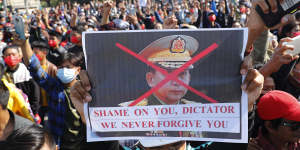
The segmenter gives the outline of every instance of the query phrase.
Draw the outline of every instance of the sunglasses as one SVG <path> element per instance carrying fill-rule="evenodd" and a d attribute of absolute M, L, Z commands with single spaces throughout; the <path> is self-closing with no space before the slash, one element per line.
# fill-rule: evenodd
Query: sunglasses
<path fill-rule="evenodd" d="M 300 122 L 282 122 L 282 124 L 280 125 L 289 127 L 294 131 L 295 131 L 299 129 L 300 127 Z"/>

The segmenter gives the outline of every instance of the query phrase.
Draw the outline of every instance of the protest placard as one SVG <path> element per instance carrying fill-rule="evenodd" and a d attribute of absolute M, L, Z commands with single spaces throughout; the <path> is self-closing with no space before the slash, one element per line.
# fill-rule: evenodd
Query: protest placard
<path fill-rule="evenodd" d="M 247 100 L 241 90 L 242 77 L 239 72 L 245 48 L 247 33 L 247 29 L 208 29 L 204 30 L 184 30 L 122 31 L 88 32 L 84 33 L 84 47 L 86 59 L 87 69 L 92 85 L 92 101 L 85 108 L 85 115 L 87 119 L 87 132 L 88 141 L 97 141 L 131 139 L 151 139 L 155 138 L 168 139 L 196 140 L 209 141 L 236 142 L 247 142 L 247 124 Z"/>

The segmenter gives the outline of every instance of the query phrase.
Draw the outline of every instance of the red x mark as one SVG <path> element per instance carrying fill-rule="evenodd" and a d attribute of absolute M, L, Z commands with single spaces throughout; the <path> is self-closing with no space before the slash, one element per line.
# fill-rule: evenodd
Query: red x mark
<path fill-rule="evenodd" d="M 219 46 L 215 43 L 210 46 L 191 59 L 191 60 L 187 62 L 179 68 L 175 70 L 171 73 L 168 73 L 165 69 L 161 68 L 149 61 L 143 57 L 132 51 L 119 43 L 116 43 L 116 46 L 127 53 L 135 57 L 141 61 L 145 63 L 154 69 L 162 73 L 167 77 L 159 83 L 154 87 L 149 90 L 149 91 L 145 93 L 130 104 L 128 105 L 130 106 L 134 106 L 145 98 L 149 97 L 149 96 L 160 88 L 165 84 L 171 80 L 173 80 L 182 85 L 189 90 L 209 101 L 213 103 L 217 103 L 217 101 L 207 96 L 203 93 L 197 90 L 186 84 L 177 78 L 177 76 L 191 65 L 193 64 L 202 58 L 207 55 L 218 47 Z"/>

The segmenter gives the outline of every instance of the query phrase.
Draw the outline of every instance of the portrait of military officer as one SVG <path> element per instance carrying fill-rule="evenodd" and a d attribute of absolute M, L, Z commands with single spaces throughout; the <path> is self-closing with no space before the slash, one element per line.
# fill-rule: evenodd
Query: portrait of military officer
<path fill-rule="evenodd" d="M 191 59 L 191 57 L 197 50 L 199 45 L 197 40 L 195 38 L 185 35 L 172 35 L 163 37 L 153 42 L 140 52 L 139 54 L 154 64 L 166 70 L 170 73 L 179 68 Z M 197 103 L 183 98 L 185 96 L 188 90 L 182 85 L 176 82 L 177 81 L 170 80 L 151 95 L 138 103 L 134 106 L 164 105 L 188 104 Z M 198 137 L 202 137 L 201 132 L 185 131 L 180 132 L 176 131 L 152 131 L 148 132 L 138 132 L 145 136 L 161 136 Z M 149 87 L 152 88 L 165 79 L 165 75 L 158 71 L 150 67 L 148 71 L 145 76 Z M 191 78 L 190 69 L 193 69 L 193 64 L 184 70 L 176 77 L 187 85 L 189 85 Z M 119 106 L 123 107 L 127 106 L 133 102 L 133 100 L 125 102 L 119 104 Z"/>
<path fill-rule="evenodd" d="M 164 69 L 170 73 L 179 68 L 191 59 L 191 57 L 197 50 L 199 45 L 198 41 L 194 38 L 186 35 L 172 35 L 163 37 L 153 42 L 138 54 L 154 64 Z M 173 80 L 170 80 L 150 96 L 137 103 L 136 106 L 159 105 L 168 105 L 183 104 L 196 103 L 194 102 L 183 98 L 186 94 L 188 90 L 184 86 Z M 150 67 L 145 76 L 149 87 L 152 88 L 165 79 L 165 75 L 162 73 Z M 180 73 L 177 78 L 187 85 L 189 85 L 191 78 L 190 69 L 193 69 L 193 64 L 185 70 Z M 127 106 L 134 101 L 129 101 L 118 104 L 121 106 Z"/>

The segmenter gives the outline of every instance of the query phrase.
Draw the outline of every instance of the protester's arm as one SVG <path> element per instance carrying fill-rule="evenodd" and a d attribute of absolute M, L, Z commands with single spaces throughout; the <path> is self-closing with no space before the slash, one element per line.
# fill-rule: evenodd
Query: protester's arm
<path fill-rule="evenodd" d="M 163 24 L 163 20 L 160 15 L 159 15 L 157 11 L 155 11 L 154 14 L 156 19 L 159 23 Z"/>
<path fill-rule="evenodd" d="M 286 50 L 292 50 L 295 48 L 291 45 L 283 45 L 284 42 L 288 42 L 292 40 L 291 38 L 285 38 L 281 40 L 277 48 L 276 48 L 271 60 L 266 64 L 259 70 L 264 77 L 268 77 L 269 76 L 273 73 L 278 71 L 283 64 L 287 64 L 294 60 L 299 58 L 299 56 L 298 55 L 294 56 L 285 53 Z"/>
<path fill-rule="evenodd" d="M 154 14 L 155 18 L 157 21 L 158 22 L 162 24 L 163 24 L 163 20 L 159 14 L 158 11 L 158 4 L 155 4 L 154 7 Z"/>
<path fill-rule="evenodd" d="M 260 96 L 264 81 L 264 76 L 261 74 L 255 69 L 249 69 L 252 68 L 252 60 L 250 56 L 246 56 L 241 66 L 240 72 L 242 75 L 246 75 L 246 77 L 242 85 L 241 86 L 242 90 L 246 92 L 248 96 L 248 112 L 251 112 L 253 109 L 255 102 L 258 98 Z"/>
<path fill-rule="evenodd" d="M 103 9 L 104 9 L 103 15 L 101 20 L 101 24 L 99 25 L 104 25 L 109 24 L 109 17 L 110 11 L 112 7 L 112 2 L 111 1 L 104 3 L 104 5 Z"/>
<path fill-rule="evenodd" d="M 82 70 L 79 75 L 81 80 L 80 81 L 75 83 L 73 87 L 71 89 L 70 94 L 71 100 L 75 107 L 79 113 L 81 117 L 83 123 L 87 123 L 86 122 L 84 114 L 84 103 L 89 102 L 93 99 L 89 93 L 89 92 L 91 89 L 91 88 L 88 76 L 86 71 Z"/>
<path fill-rule="evenodd" d="M 246 77 L 242 85 L 242 90 L 243 90 L 247 93 L 248 97 L 248 112 L 251 112 L 255 103 L 256 99 L 257 100 L 261 93 L 261 91 L 263 87 L 264 80 L 264 76 L 261 74 L 260 74 L 258 70 L 254 69 L 249 69 L 251 70 L 248 70 Z"/>
<path fill-rule="evenodd" d="M 134 30 L 141 30 L 141 27 L 138 21 L 136 16 L 132 15 L 128 15 L 127 18 L 129 23 L 130 23 L 134 26 Z"/>
<path fill-rule="evenodd" d="M 42 17 L 40 11 L 37 11 L 36 18 L 36 22 L 38 27 L 41 27 L 42 21 Z"/>
<path fill-rule="evenodd" d="M 70 25 L 72 28 L 76 27 L 77 17 L 77 12 L 75 11 L 74 13 L 73 11 L 71 15 L 73 16 L 71 16 Z"/>
<path fill-rule="evenodd" d="M 227 0 L 223 0 L 225 1 L 225 14 L 228 14 L 226 15 L 230 14 L 230 9 L 229 9 Z"/>
<path fill-rule="evenodd" d="M 203 11 L 202 18 L 203 28 L 208 28 L 210 21 L 208 19 L 208 12 L 207 11 Z"/>
<path fill-rule="evenodd" d="M 262 9 L 264 13 L 268 13 L 270 9 L 272 10 L 272 12 L 277 12 L 277 4 L 276 0 L 268 0 L 268 1 L 271 6 L 271 8 L 270 8 L 268 6 L 265 1 L 266 0 L 256 0 L 251 4 L 253 4 L 252 6 L 250 15 L 246 25 L 247 26 L 249 31 L 248 34 L 248 40 L 246 48 L 247 52 L 249 50 L 254 42 L 257 38 L 263 31 L 267 29 L 262 19 L 258 14 L 255 9 L 258 4 Z M 291 20 L 293 19 L 290 14 L 288 14 L 282 18 L 280 23 L 271 28 L 272 29 L 276 29 L 286 24 Z"/>
<path fill-rule="evenodd" d="M 43 10 L 42 13 L 43 20 L 46 27 L 46 28 L 51 30 L 52 28 L 49 24 L 49 19 L 47 18 L 49 18 L 47 10 Z"/>
<path fill-rule="evenodd" d="M 48 62 L 48 68 L 47 72 L 50 76 L 55 77 L 56 77 L 57 71 L 57 67 L 55 65 L 48 61 L 47 64 Z"/>
<path fill-rule="evenodd" d="M 218 13 L 216 9 L 216 2 L 213 0 L 211 2 L 211 8 L 216 16 L 218 16 Z"/>
<path fill-rule="evenodd" d="M 202 12 L 200 6 L 201 8 L 200 3 L 201 2 L 195 1 L 194 4 L 194 6 L 195 4 L 198 10 L 198 16 L 196 21 L 193 25 L 197 27 L 198 29 L 200 27 L 201 21 Z"/>
<path fill-rule="evenodd" d="M 20 46 L 22 50 L 24 63 L 25 63 L 29 70 L 34 80 L 43 88 L 48 92 L 52 92 L 52 90 L 57 88 L 60 84 L 57 79 L 55 79 L 48 75 L 42 68 L 38 59 L 34 54 L 32 50 L 28 39 L 24 40 L 18 39 L 17 35 L 14 35 L 14 44 L 16 44 Z"/>
<path fill-rule="evenodd" d="M 144 21 L 145 20 L 145 16 L 144 16 L 140 7 L 138 3 L 135 5 L 137 5 L 136 7 L 137 11 L 136 14 L 138 18 Z"/>
<path fill-rule="evenodd" d="M 163 25 L 163 29 L 178 29 L 179 27 L 177 24 L 178 21 L 175 16 L 171 16 L 173 17 L 169 17 L 165 19 Z"/>
<path fill-rule="evenodd" d="M 25 63 L 27 67 L 29 65 L 29 61 L 33 54 L 33 52 L 28 39 L 24 40 L 20 40 L 19 42 L 21 42 L 17 45 L 20 45 L 22 50 L 24 63 Z"/>

